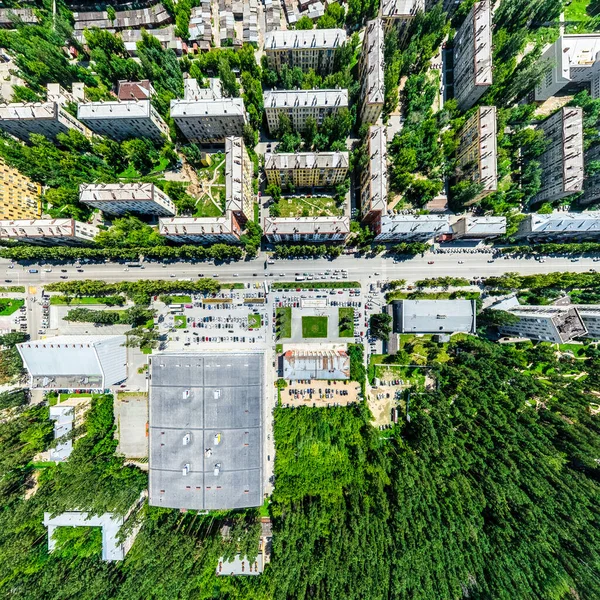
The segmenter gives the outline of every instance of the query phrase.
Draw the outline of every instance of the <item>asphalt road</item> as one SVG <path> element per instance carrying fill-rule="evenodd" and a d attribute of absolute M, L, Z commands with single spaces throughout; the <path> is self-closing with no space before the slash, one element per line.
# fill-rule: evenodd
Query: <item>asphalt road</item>
<path fill-rule="evenodd" d="M 462 254 L 428 254 L 395 263 L 389 258 L 357 258 L 353 256 L 343 256 L 334 260 L 320 259 L 298 260 L 275 260 L 275 264 L 264 267 L 265 258 L 216 266 L 209 263 L 199 263 L 195 264 L 180 262 L 163 265 L 159 263 L 146 263 L 144 269 L 132 267 L 125 271 L 125 266 L 113 263 L 84 265 L 81 273 L 72 266 L 53 266 L 51 272 L 46 272 L 44 266 L 34 266 L 8 268 L 10 261 L 0 259 L 0 272 L 15 285 L 38 285 L 61 280 L 61 276 L 67 276 L 67 280 L 82 279 L 97 279 L 111 282 L 142 279 L 197 278 L 200 273 L 209 278 L 218 273 L 220 281 L 257 281 L 267 277 L 271 281 L 292 281 L 296 273 L 320 273 L 326 270 L 347 269 L 349 280 L 406 279 L 409 283 L 428 277 L 453 276 L 469 278 L 495 276 L 508 272 L 526 274 L 547 273 L 560 271 L 583 272 L 600 267 L 592 258 L 581 258 L 574 261 L 568 258 L 547 257 L 543 263 L 533 259 L 519 258 L 506 258 L 491 259 L 489 254 Z M 29 268 L 37 268 L 39 273 L 29 273 Z"/>

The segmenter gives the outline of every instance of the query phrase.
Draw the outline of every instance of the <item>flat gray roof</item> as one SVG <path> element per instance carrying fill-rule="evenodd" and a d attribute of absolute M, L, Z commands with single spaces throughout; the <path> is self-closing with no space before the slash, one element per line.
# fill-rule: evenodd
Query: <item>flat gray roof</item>
<path fill-rule="evenodd" d="M 475 333 L 476 327 L 476 306 L 474 300 L 457 299 L 459 300 L 401 300 L 393 302 L 394 332 L 399 333 L 415 333 L 422 334 L 453 333 L 458 332 Z"/>
<path fill-rule="evenodd" d="M 202 510 L 254 507 L 262 504 L 262 406 L 264 370 L 264 354 L 260 352 L 162 354 L 151 357 L 150 364 L 149 431 L 150 504 L 156 506 Z"/>

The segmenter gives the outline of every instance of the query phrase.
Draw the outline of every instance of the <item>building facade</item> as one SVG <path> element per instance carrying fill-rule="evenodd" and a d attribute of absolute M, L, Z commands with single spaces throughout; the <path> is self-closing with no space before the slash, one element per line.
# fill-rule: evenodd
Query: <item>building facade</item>
<path fill-rule="evenodd" d="M 301 90 L 293 91 L 281 90 L 265 91 L 264 96 L 264 108 L 267 119 L 269 131 L 274 134 L 279 129 L 279 118 L 281 114 L 287 114 L 295 131 L 301 132 L 305 130 L 307 118 L 313 118 L 320 126 L 326 116 L 337 113 L 341 108 L 348 108 L 348 91 L 339 89 Z"/>
<path fill-rule="evenodd" d="M 448 216 L 444 215 L 422 215 L 384 214 L 373 220 L 372 225 L 376 242 L 420 242 L 435 241 L 452 233 Z"/>
<path fill-rule="evenodd" d="M 227 137 L 225 141 L 226 162 L 225 173 L 226 211 L 232 211 L 238 223 L 243 226 L 247 221 L 254 219 L 254 212 L 255 196 L 253 186 L 254 167 L 245 147 L 242 137 Z"/>
<path fill-rule="evenodd" d="M 412 21 L 418 12 L 423 12 L 425 5 L 425 0 L 383 0 L 380 7 L 380 16 L 383 20 L 384 28 L 386 33 L 395 28 L 398 34 L 400 44 L 402 45 L 406 42 Z"/>
<path fill-rule="evenodd" d="M 152 183 L 133 183 L 129 184 L 80 184 L 79 202 L 98 209 L 107 214 L 117 216 L 133 213 L 163 216 L 172 216 L 176 214 L 176 207 L 167 195 Z"/>
<path fill-rule="evenodd" d="M 231 212 L 227 212 L 221 217 L 205 217 L 199 218 L 193 217 L 159 218 L 159 233 L 174 242 L 179 243 L 201 244 L 222 243 L 238 243 L 242 230 L 237 220 Z"/>
<path fill-rule="evenodd" d="M 376 123 L 382 112 L 384 100 L 384 35 L 382 19 L 378 18 L 367 22 L 363 40 L 362 52 L 360 57 L 359 70 L 361 85 L 361 100 L 360 117 L 362 123 Z"/>
<path fill-rule="evenodd" d="M 328 242 L 343 241 L 347 238 L 350 232 L 350 217 L 303 217 L 281 218 L 265 217 L 263 226 L 264 234 L 269 241 L 274 243 L 289 242 L 319 242 L 324 243 Z"/>
<path fill-rule="evenodd" d="M 4 220 L 25 219 L 38 219 L 41 215 L 41 209 L 42 209 L 40 197 L 42 190 L 41 185 L 34 182 L 17 170 L 8 165 L 0 157 L 0 219 Z"/>
<path fill-rule="evenodd" d="M 18 220 L 0 220 L 0 241 L 7 240 L 42 245 L 88 245 L 93 243 L 96 236 L 100 231 L 96 226 L 71 219 L 22 219 Z"/>
<path fill-rule="evenodd" d="M 506 217 L 489 216 L 478 217 L 466 214 L 460 217 L 452 226 L 453 238 L 458 239 L 464 238 L 471 239 L 481 239 L 498 237 L 506 234 Z"/>
<path fill-rule="evenodd" d="M 600 211 L 577 212 L 568 212 L 559 211 L 548 214 L 529 213 L 520 224 L 515 237 L 535 240 L 560 241 L 576 239 L 594 239 L 600 237 Z"/>
<path fill-rule="evenodd" d="M 387 149 L 386 126 L 374 125 L 369 128 L 367 140 L 368 166 L 360 175 L 360 206 L 362 221 L 367 224 L 372 223 L 386 213 L 387 209 L 388 183 L 387 160 Z"/>
<path fill-rule="evenodd" d="M 270 68 L 279 72 L 284 64 L 290 68 L 299 67 L 305 72 L 311 69 L 320 74 L 326 74 L 332 72 L 335 52 L 346 42 L 346 33 L 344 29 L 315 29 L 313 30 L 284 30 L 270 31 L 265 34 L 264 49 Z"/>
<path fill-rule="evenodd" d="M 345 180 L 349 166 L 349 152 L 299 152 L 296 153 L 267 154 L 265 158 L 265 172 L 268 183 L 277 185 L 281 187 L 291 184 L 295 187 L 330 187 L 337 186 Z"/>
<path fill-rule="evenodd" d="M 586 174 L 584 178 L 583 193 L 582 197 L 579 199 L 580 203 L 586 205 L 600 202 L 600 171 L 590 175 Z M 584 163 L 586 168 L 591 163 L 595 161 L 600 161 L 600 145 L 595 145 L 585 152 L 584 157 Z"/>
<path fill-rule="evenodd" d="M 587 330 L 586 337 L 598 340 L 600 339 L 600 305 L 574 305 L 580 315 Z"/>
<path fill-rule="evenodd" d="M 456 160 L 458 171 L 457 180 L 465 180 L 482 185 L 481 190 L 469 204 L 474 203 L 489 194 L 497 190 L 498 182 L 497 167 L 496 106 L 479 106 L 476 111 L 465 123 L 458 133 L 459 143 Z"/>
<path fill-rule="evenodd" d="M 243 125 L 247 123 L 247 116 L 242 98 L 223 98 L 220 85 L 213 85 L 209 88 L 204 89 L 198 87 L 196 80 L 187 79 L 183 99 L 171 100 L 170 115 L 187 140 L 191 142 L 208 142 L 223 143 L 227 136 L 243 136 Z"/>
<path fill-rule="evenodd" d="M 547 144 L 546 149 L 539 159 L 542 171 L 542 186 L 534 198 L 534 202 L 551 201 L 579 192 L 583 189 L 584 171 L 583 128 L 583 110 L 578 107 L 564 107 L 542 122 L 538 127 L 544 134 L 544 138 Z"/>
<path fill-rule="evenodd" d="M 454 95 L 461 110 L 467 110 L 473 106 L 489 87 L 492 83 L 492 43 L 491 8 L 489 0 L 482 0 L 475 3 L 469 14 L 457 31 L 454 40 Z"/>

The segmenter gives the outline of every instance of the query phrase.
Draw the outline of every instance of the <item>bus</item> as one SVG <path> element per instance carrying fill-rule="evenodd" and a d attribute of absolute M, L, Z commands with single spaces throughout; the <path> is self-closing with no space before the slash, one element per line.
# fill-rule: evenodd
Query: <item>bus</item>
<path fill-rule="evenodd" d="M 296 276 L 295 279 L 295 281 L 305 281 L 305 277 L 303 276 Z"/>
<path fill-rule="evenodd" d="M 269 290 L 269 285 L 267 281 L 266 280 L 263 282 L 265 297 L 268 294 Z"/>

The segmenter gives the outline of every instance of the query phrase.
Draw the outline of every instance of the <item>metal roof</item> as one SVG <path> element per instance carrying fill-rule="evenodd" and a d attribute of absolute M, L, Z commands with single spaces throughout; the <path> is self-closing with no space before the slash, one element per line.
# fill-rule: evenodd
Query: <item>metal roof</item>
<path fill-rule="evenodd" d="M 462 332 L 475 333 L 476 327 L 476 306 L 474 300 L 399 300 L 393 302 L 394 329 L 395 333 L 408 333 L 429 334 Z"/>

